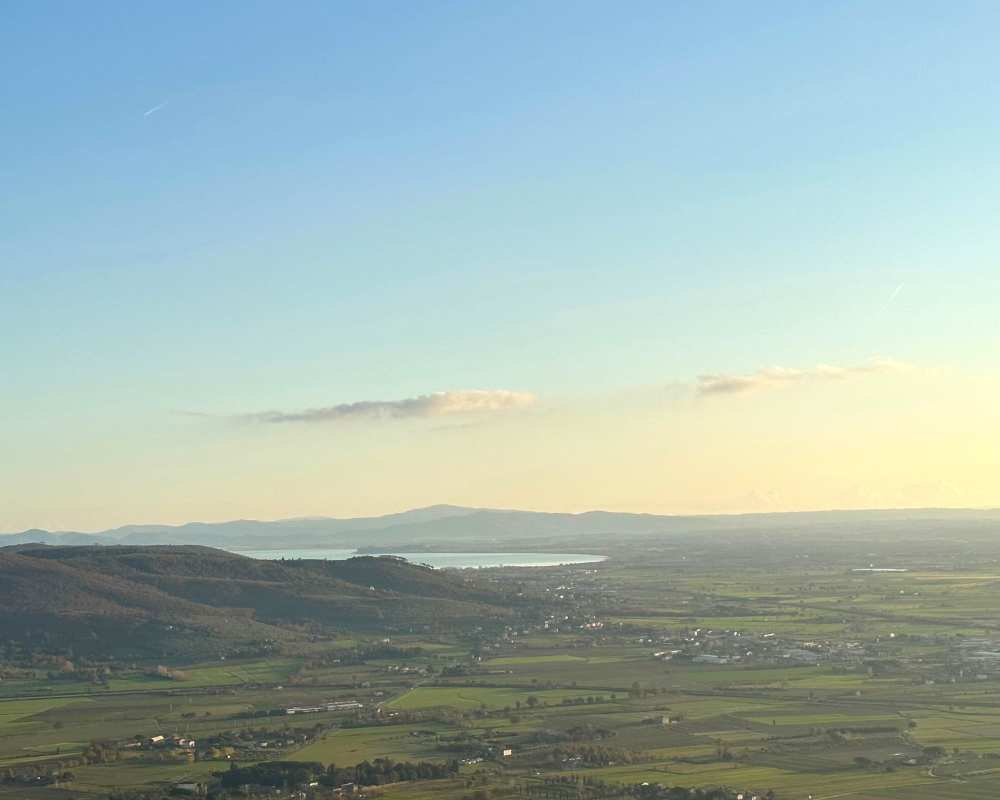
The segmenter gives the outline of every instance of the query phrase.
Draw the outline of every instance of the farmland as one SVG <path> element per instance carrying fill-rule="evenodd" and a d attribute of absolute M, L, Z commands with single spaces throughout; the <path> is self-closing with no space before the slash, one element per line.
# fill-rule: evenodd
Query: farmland
<path fill-rule="evenodd" d="M 463 799 L 481 791 L 496 796 L 617 797 L 650 786 L 720 789 L 784 798 L 980 798 L 994 795 L 1000 776 L 1000 630 L 995 615 L 999 571 L 961 554 L 949 559 L 933 544 L 909 551 L 906 572 L 857 572 L 842 543 L 812 546 L 809 560 L 787 551 L 749 554 L 745 547 L 721 543 L 680 557 L 675 548 L 622 551 L 600 565 L 490 569 L 466 576 L 485 594 L 526 598 L 516 621 L 432 631 L 330 632 L 284 643 L 275 654 L 262 657 L 110 665 L 100 682 L 77 672 L 10 662 L 0 686 L 0 768 L 23 782 L 0 784 L 0 797 L 101 799 L 124 790 L 149 799 L 168 795 L 179 782 L 210 786 L 231 766 L 282 761 L 340 767 L 388 758 L 397 763 L 456 764 L 454 777 L 379 787 L 384 797 Z M 58 779 L 24 783 L 34 774 Z"/>

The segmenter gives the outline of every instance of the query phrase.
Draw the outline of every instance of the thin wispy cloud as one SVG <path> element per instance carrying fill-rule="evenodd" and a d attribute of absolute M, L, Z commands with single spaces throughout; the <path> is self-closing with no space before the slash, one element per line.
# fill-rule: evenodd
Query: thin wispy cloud
<path fill-rule="evenodd" d="M 836 381 L 871 374 L 900 371 L 908 368 L 905 363 L 888 359 L 874 359 L 863 364 L 847 366 L 821 364 L 811 368 L 789 368 L 777 366 L 765 368 L 746 374 L 706 374 L 698 376 L 697 391 L 698 396 L 731 395 L 767 389 L 773 389 L 792 384 L 822 381 Z"/>
<path fill-rule="evenodd" d="M 881 312 L 884 312 L 891 306 L 905 286 L 905 283 L 900 283 L 894 289 L 887 300 L 881 308 Z"/>
<path fill-rule="evenodd" d="M 264 423 L 322 423 L 357 420 L 385 420 L 415 418 L 432 418 L 466 414 L 506 411 L 526 408 L 535 404 L 536 398 L 533 394 L 506 390 L 460 390 L 438 392 L 397 400 L 366 400 L 323 407 L 289 411 L 269 411 L 243 416 L 244 419 Z"/>
<path fill-rule="evenodd" d="M 150 108 L 143 113 L 143 117 L 148 117 L 163 109 L 163 108 L 167 106 L 167 102 L 165 101 L 155 106 Z"/>

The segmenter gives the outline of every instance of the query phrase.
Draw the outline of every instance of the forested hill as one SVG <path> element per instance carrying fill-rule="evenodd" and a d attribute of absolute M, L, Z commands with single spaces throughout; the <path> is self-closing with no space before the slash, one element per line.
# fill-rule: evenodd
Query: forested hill
<path fill-rule="evenodd" d="M 38 545 L 0 548 L 0 638 L 17 641 L 63 642 L 87 649 L 184 651 L 191 642 L 209 633 L 220 642 L 259 642 L 301 636 L 304 625 L 312 629 L 390 631 L 419 626 L 478 624 L 484 620 L 502 620 L 513 614 L 505 598 L 457 577 L 390 557 L 360 557 L 343 561 L 260 561 L 202 546 L 149 546 L 57 547 Z"/>

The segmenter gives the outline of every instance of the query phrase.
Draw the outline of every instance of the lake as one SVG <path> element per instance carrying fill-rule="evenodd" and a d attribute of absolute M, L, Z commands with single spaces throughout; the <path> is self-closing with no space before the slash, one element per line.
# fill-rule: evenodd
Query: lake
<path fill-rule="evenodd" d="M 905 568 L 883 568 L 869 567 L 867 568 L 856 568 L 852 569 L 852 572 L 865 573 L 904 573 L 910 571 Z"/>
<path fill-rule="evenodd" d="M 506 553 L 470 552 L 401 552 L 383 553 L 404 558 L 410 561 L 438 568 L 488 568 L 504 566 L 534 567 L 603 562 L 607 556 L 590 554 L 568 553 L 542 553 L 510 552 Z M 255 559 L 306 559 L 343 560 L 360 555 L 353 549 L 318 549 L 247 550 L 231 551 Z"/>

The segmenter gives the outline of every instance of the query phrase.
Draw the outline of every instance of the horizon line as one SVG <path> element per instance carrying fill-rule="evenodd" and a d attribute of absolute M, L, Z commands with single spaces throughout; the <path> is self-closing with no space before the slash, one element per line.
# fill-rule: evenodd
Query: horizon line
<path fill-rule="evenodd" d="M 679 513 L 659 513 L 640 511 L 612 511 L 602 508 L 594 508 L 581 511 L 559 511 L 481 506 L 468 506 L 440 503 L 371 515 L 347 516 L 331 516 L 315 515 L 266 519 L 244 518 L 231 518 L 214 521 L 194 520 L 177 523 L 129 523 L 107 528 L 91 530 L 65 529 L 52 530 L 38 527 L 31 527 L 16 531 L 0 532 L 0 537 L 21 535 L 31 531 L 38 531 L 54 535 L 92 535 L 109 534 L 127 528 L 159 528 L 174 529 L 197 525 L 211 526 L 244 523 L 269 524 L 302 521 L 344 521 L 378 519 L 439 508 L 448 508 L 472 513 L 485 511 L 507 513 L 554 514 L 570 516 L 582 516 L 590 514 L 613 514 L 654 517 L 673 519 L 694 518 L 721 518 L 810 514 L 899 512 L 1000 512 L 1000 506 L 889 506 L 856 508 L 846 507 L 785 510 Z"/>

